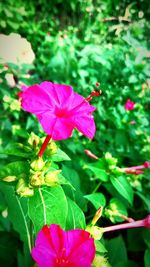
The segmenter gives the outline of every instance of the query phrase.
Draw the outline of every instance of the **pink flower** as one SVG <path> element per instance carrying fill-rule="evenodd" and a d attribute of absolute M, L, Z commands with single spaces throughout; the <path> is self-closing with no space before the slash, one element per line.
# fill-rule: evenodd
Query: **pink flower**
<path fill-rule="evenodd" d="M 125 109 L 128 110 L 133 110 L 135 105 L 134 101 L 133 103 L 130 99 L 128 99 L 124 106 Z"/>
<path fill-rule="evenodd" d="M 92 113 L 95 109 L 95 107 L 91 106 L 86 99 L 85 99 L 80 95 L 74 92 L 71 86 L 64 85 L 58 84 L 54 84 L 50 82 L 45 81 L 40 84 L 36 84 L 27 88 L 21 92 L 20 96 L 23 109 L 36 115 L 44 130 L 53 140 L 59 140 L 66 139 L 70 137 L 74 128 L 76 128 L 82 133 L 86 136 L 91 139 L 94 137 L 95 131 L 95 126 L 94 119 Z"/>
<path fill-rule="evenodd" d="M 53 224 L 49 227 L 46 225 L 41 229 L 37 236 L 35 246 L 32 250 L 32 256 L 35 261 L 39 267 L 80 267 L 90 267 L 94 259 L 95 254 L 95 250 L 94 239 L 90 238 L 90 234 L 83 230 L 73 230 L 65 231 L 61 229 L 59 225 Z"/>

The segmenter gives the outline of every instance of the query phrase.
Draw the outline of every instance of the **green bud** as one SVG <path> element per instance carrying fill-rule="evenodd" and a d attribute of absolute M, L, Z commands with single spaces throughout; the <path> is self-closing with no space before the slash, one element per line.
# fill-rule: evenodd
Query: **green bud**
<path fill-rule="evenodd" d="M 112 157 L 112 155 L 108 152 L 106 152 L 104 157 L 105 157 L 106 160 L 108 164 L 110 169 L 114 169 L 116 166 L 118 160 L 116 158 Z"/>
<path fill-rule="evenodd" d="M 92 267 L 111 267 L 111 266 L 107 260 L 107 258 L 103 257 L 105 256 L 96 255 L 93 262 Z"/>
<path fill-rule="evenodd" d="M 98 226 L 87 225 L 86 229 L 84 230 L 88 231 L 95 240 L 100 240 L 103 234 L 103 228 L 97 227 Z"/>
<path fill-rule="evenodd" d="M 31 162 L 30 167 L 31 165 L 31 167 L 34 171 L 38 171 L 42 170 L 45 165 L 45 163 L 41 157 L 39 157 L 39 158 Z"/>
<path fill-rule="evenodd" d="M 31 146 L 36 147 L 37 147 L 40 141 L 40 138 L 32 132 L 31 132 L 30 136 L 28 140 L 28 142 Z"/>
<path fill-rule="evenodd" d="M 3 181 L 8 182 L 13 182 L 17 180 L 17 177 L 15 176 L 6 176 L 8 177 L 4 177 L 3 180 Z"/>
<path fill-rule="evenodd" d="M 9 103 L 11 102 L 11 97 L 7 95 L 6 94 L 3 98 L 3 101 Z"/>
<path fill-rule="evenodd" d="M 25 182 L 24 179 L 19 179 L 18 184 L 17 182 L 16 190 L 17 194 L 23 197 L 28 197 L 33 196 L 34 192 L 34 190 L 28 187 Z"/>
<path fill-rule="evenodd" d="M 12 99 L 10 106 L 10 108 L 13 112 L 15 110 L 20 111 L 21 105 L 19 101 L 15 99 L 13 101 Z"/>
<path fill-rule="evenodd" d="M 39 172 L 41 171 L 37 172 L 37 171 L 32 173 L 31 174 L 29 180 L 30 178 L 30 182 L 31 186 L 37 186 L 38 187 L 44 184 L 43 172 Z"/>
<path fill-rule="evenodd" d="M 50 141 L 45 151 L 45 155 L 47 156 L 51 156 L 55 154 L 57 152 L 58 148 L 55 142 L 54 141 Z"/>
<path fill-rule="evenodd" d="M 58 184 L 59 184 L 59 174 L 61 171 L 62 170 L 58 170 L 54 171 L 50 171 L 46 174 L 44 178 L 46 185 L 50 186 L 54 186 Z"/>

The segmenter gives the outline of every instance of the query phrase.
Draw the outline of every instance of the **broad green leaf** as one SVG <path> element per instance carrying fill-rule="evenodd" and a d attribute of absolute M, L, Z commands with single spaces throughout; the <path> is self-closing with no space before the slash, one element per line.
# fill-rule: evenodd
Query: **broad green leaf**
<path fill-rule="evenodd" d="M 69 156 L 64 152 L 60 149 L 57 150 L 57 151 L 51 158 L 52 161 L 56 161 L 57 162 L 66 160 L 70 160 Z"/>
<path fill-rule="evenodd" d="M 145 252 L 144 257 L 144 261 L 145 265 L 143 266 L 148 267 L 150 266 L 150 248 L 148 248 Z"/>
<path fill-rule="evenodd" d="M 77 204 L 68 197 L 67 196 L 68 207 L 68 211 L 66 225 L 65 229 L 67 230 L 70 229 L 74 229 L 78 228 L 81 229 L 85 229 L 85 218 L 84 214 Z"/>
<path fill-rule="evenodd" d="M 8 144 L 7 147 L 3 148 L 5 149 L 0 149 L 0 154 L 3 154 L 12 155 L 25 158 L 29 158 L 33 153 L 32 151 L 25 151 L 25 149 L 23 145 L 24 144 L 18 143 L 16 144 Z"/>
<path fill-rule="evenodd" d="M 90 201 L 94 206 L 96 209 L 100 209 L 98 208 L 103 207 L 106 205 L 106 201 L 105 196 L 101 193 L 92 193 L 94 194 L 85 195 L 84 197 Z"/>
<path fill-rule="evenodd" d="M 127 253 L 125 244 L 123 239 L 121 235 L 118 235 L 120 236 L 114 238 L 107 241 L 108 240 L 105 240 L 106 248 L 108 251 L 108 255 L 109 261 L 112 266 L 116 266 L 114 265 L 117 264 L 121 261 L 126 261 L 127 259 Z"/>
<path fill-rule="evenodd" d="M 96 250 L 96 252 L 102 254 L 100 253 L 104 253 L 107 252 L 107 248 L 106 250 L 105 246 L 102 244 L 103 243 L 97 240 L 93 241 L 95 242 Z"/>
<path fill-rule="evenodd" d="M 116 178 L 114 177 L 110 177 L 110 180 L 112 184 L 121 196 L 122 195 L 132 206 L 133 200 L 133 191 L 131 186 L 125 177 L 121 176 L 120 176 Z"/>
<path fill-rule="evenodd" d="M 28 245 L 29 250 L 31 250 L 30 230 L 30 221 L 28 215 L 27 198 L 22 198 L 18 197 L 15 193 L 14 187 L 12 186 L 6 185 L 1 183 L 1 185 L 0 189 L 3 193 L 5 197 L 8 207 L 8 214 L 9 218 L 11 221 L 14 228 L 19 234 L 22 241 Z"/>
<path fill-rule="evenodd" d="M 62 173 L 65 178 L 72 184 L 73 188 L 71 188 L 68 186 L 63 186 L 64 189 L 67 196 L 68 196 L 76 202 L 79 207 L 83 210 L 85 208 L 86 202 L 84 198 L 83 199 L 83 194 L 81 190 L 80 189 L 80 178 L 77 172 L 73 169 L 68 167 L 63 164 Z M 74 187 L 75 189 L 75 190 L 73 189 Z"/>
<path fill-rule="evenodd" d="M 34 225 L 35 230 L 36 234 L 45 224 L 51 225 L 49 224 L 58 224 L 62 227 L 64 228 L 65 227 L 68 210 L 68 206 L 66 197 L 63 190 L 60 186 L 56 186 L 54 187 L 43 187 L 36 190 L 33 197 L 29 199 L 28 207 L 29 209 L 29 215 Z"/>
<path fill-rule="evenodd" d="M 4 168 L 0 169 L 0 178 L 4 178 L 8 176 L 16 176 L 22 173 L 26 173 L 28 171 L 29 167 L 28 163 L 23 161 L 15 161 L 17 162 L 12 162 L 6 165 L 5 166 Z"/>
<path fill-rule="evenodd" d="M 142 192 L 134 192 L 143 200 L 144 204 L 144 205 L 148 212 L 150 212 L 150 198 L 148 194 L 142 194 Z"/>
<path fill-rule="evenodd" d="M 85 167 L 89 169 L 94 173 L 94 174 L 96 178 L 100 180 L 105 182 L 108 181 L 108 176 L 106 172 L 105 171 L 105 170 L 99 168 L 94 166 L 91 164 L 90 164 Z"/>

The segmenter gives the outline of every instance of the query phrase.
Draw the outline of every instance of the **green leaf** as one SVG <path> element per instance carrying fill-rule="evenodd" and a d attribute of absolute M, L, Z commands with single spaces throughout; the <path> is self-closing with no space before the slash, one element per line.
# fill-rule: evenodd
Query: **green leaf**
<path fill-rule="evenodd" d="M 83 194 L 81 190 L 80 189 L 80 178 L 77 172 L 73 169 L 68 167 L 63 164 L 62 171 L 63 176 L 70 182 L 75 190 L 69 187 L 64 185 L 63 187 L 65 191 L 65 194 L 75 201 L 79 207 L 83 210 L 85 208 L 86 202 L 84 198 L 83 199 Z"/>
<path fill-rule="evenodd" d="M 123 196 L 132 206 L 133 200 L 133 191 L 131 186 L 125 177 L 121 176 L 120 176 L 116 178 L 114 177 L 110 177 L 110 180 L 112 184 L 121 196 Z"/>
<path fill-rule="evenodd" d="M 145 252 L 144 257 L 144 261 L 145 265 L 143 266 L 148 267 L 150 266 L 150 248 L 148 248 Z"/>
<path fill-rule="evenodd" d="M 128 260 L 130 261 L 122 261 L 117 264 L 114 265 L 114 267 L 138 267 L 138 266 L 135 262 Z"/>
<path fill-rule="evenodd" d="M 145 229 L 147 228 L 143 229 L 143 234 L 142 232 L 144 241 L 146 243 L 149 248 L 150 248 L 150 229 Z"/>
<path fill-rule="evenodd" d="M 22 173 L 26 173 L 27 172 L 29 168 L 29 164 L 27 162 L 21 161 L 15 161 L 17 162 L 12 162 L 6 165 L 4 168 L 0 169 L 0 178 L 4 178 L 8 176 L 16 176 Z"/>
<path fill-rule="evenodd" d="M 119 236 L 107 241 L 108 240 L 105 240 L 106 244 L 106 248 L 108 251 L 108 255 L 109 261 L 112 266 L 116 266 L 114 265 L 117 264 L 121 261 L 126 261 L 127 259 L 127 253 L 125 244 L 123 239 L 121 235 L 119 235 Z"/>
<path fill-rule="evenodd" d="M 149 194 L 143 194 L 139 192 L 134 192 L 143 200 L 144 204 L 144 205 L 148 212 L 150 212 L 150 201 Z"/>
<path fill-rule="evenodd" d="M 97 179 L 98 179 L 105 182 L 108 181 L 108 176 L 106 172 L 105 171 L 105 170 L 99 168 L 94 166 L 95 165 L 90 164 L 85 167 L 89 169 L 95 174 L 95 175 Z"/>
<path fill-rule="evenodd" d="M 104 253 L 107 252 L 107 248 L 106 250 L 105 246 L 102 244 L 103 243 L 97 240 L 93 241 L 95 242 L 96 250 L 96 252 L 102 254 L 100 253 Z"/>
<path fill-rule="evenodd" d="M 28 215 L 27 199 L 18 197 L 15 193 L 14 187 L 12 186 L 6 185 L 1 183 L 1 187 L 0 189 L 3 193 L 5 197 L 8 207 L 8 214 L 10 221 L 11 221 L 14 228 L 20 235 L 21 240 L 27 244 L 30 251 L 31 249 L 30 230 L 30 221 Z"/>
<path fill-rule="evenodd" d="M 86 224 L 85 222 L 85 218 L 84 214 L 77 204 L 68 197 L 67 196 L 68 207 L 68 211 L 66 225 L 65 230 L 66 228 L 66 230 L 79 228 L 80 229 L 85 229 Z"/>
<path fill-rule="evenodd" d="M 70 160 L 69 156 L 64 152 L 60 149 L 57 150 L 57 151 L 51 158 L 52 161 L 56 161 L 57 162 L 66 160 Z"/>
<path fill-rule="evenodd" d="M 28 158 L 34 153 L 31 151 L 27 152 L 26 150 L 25 152 L 24 146 L 20 143 L 16 143 L 18 144 L 9 144 L 3 149 L 2 147 L 0 150 L 0 154 L 14 155 L 20 157 Z"/>
<path fill-rule="evenodd" d="M 103 207 L 106 205 L 106 201 L 105 196 L 101 193 L 92 193 L 94 194 L 85 195 L 84 197 L 90 201 L 94 206 L 96 209 L 100 209 L 98 208 Z"/>
<path fill-rule="evenodd" d="M 28 207 L 29 209 L 29 215 L 34 225 L 35 230 L 36 234 L 45 224 L 51 225 L 49 224 L 58 224 L 62 227 L 64 228 L 65 227 L 68 210 L 68 206 L 66 197 L 63 190 L 60 186 L 55 186 L 57 187 L 43 187 L 36 190 L 35 189 L 35 193 L 33 197 L 29 199 Z"/>

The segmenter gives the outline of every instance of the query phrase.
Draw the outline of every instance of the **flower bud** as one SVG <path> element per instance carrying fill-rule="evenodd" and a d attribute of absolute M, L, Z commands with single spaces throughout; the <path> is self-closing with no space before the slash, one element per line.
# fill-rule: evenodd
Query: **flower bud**
<path fill-rule="evenodd" d="M 150 228 L 150 215 L 148 215 L 144 220 L 144 227 L 149 228 Z"/>
<path fill-rule="evenodd" d="M 31 174 L 29 180 L 30 178 L 30 182 L 31 186 L 38 186 L 38 187 L 44 184 L 43 173 L 39 171 L 38 173 L 37 171 L 32 173 Z"/>
<path fill-rule="evenodd" d="M 8 177 L 4 177 L 2 180 L 6 182 L 13 182 L 17 180 L 17 177 L 15 176 L 6 176 Z"/>
<path fill-rule="evenodd" d="M 35 159 L 37 160 L 32 161 L 30 165 L 31 167 L 34 171 L 38 171 L 42 170 L 45 165 L 45 163 L 41 157 L 39 158 Z"/>
<path fill-rule="evenodd" d="M 55 142 L 54 141 L 50 141 L 47 146 L 47 147 L 45 151 L 45 155 L 47 156 L 51 156 L 55 154 L 57 152 L 58 148 Z"/>
<path fill-rule="evenodd" d="M 3 100 L 4 102 L 9 103 L 11 102 L 11 97 L 7 95 L 4 95 Z"/>
<path fill-rule="evenodd" d="M 114 167 L 115 169 L 118 160 L 116 158 L 112 157 L 112 155 L 108 152 L 105 153 L 105 158 L 109 166 L 109 168 L 113 169 Z"/>
<path fill-rule="evenodd" d="M 45 182 L 48 186 L 54 186 L 58 184 L 59 184 L 59 177 L 58 177 L 60 172 L 62 171 L 60 170 L 56 170 L 54 171 L 50 171 L 46 174 L 44 178 Z"/>
<path fill-rule="evenodd" d="M 10 108 L 12 111 L 17 110 L 15 111 L 20 111 L 21 107 L 21 105 L 19 101 L 15 99 L 14 99 L 11 101 Z"/>
<path fill-rule="evenodd" d="M 16 191 L 18 195 L 22 196 L 27 197 L 33 196 L 34 192 L 34 190 L 28 187 L 25 182 L 24 179 L 19 179 L 18 183 L 16 187 Z"/>
<path fill-rule="evenodd" d="M 105 257 L 100 255 L 96 255 L 94 259 L 94 261 L 92 265 L 92 267 L 101 267 L 99 266 L 104 267 L 111 267 L 108 261 L 107 262 L 107 258 L 105 258 Z"/>
<path fill-rule="evenodd" d="M 37 147 L 40 141 L 40 138 L 32 132 L 31 132 L 30 136 L 28 140 L 28 142 L 31 146 L 36 147 Z"/>

